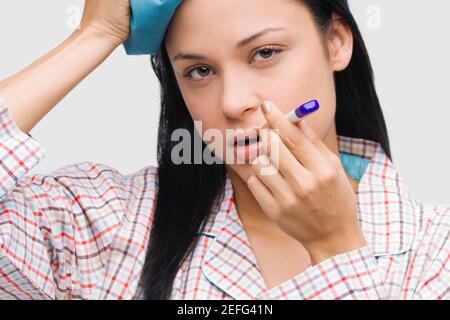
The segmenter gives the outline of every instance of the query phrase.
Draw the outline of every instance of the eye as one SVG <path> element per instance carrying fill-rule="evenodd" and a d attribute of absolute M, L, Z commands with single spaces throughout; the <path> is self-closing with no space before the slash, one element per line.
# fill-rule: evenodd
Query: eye
<path fill-rule="evenodd" d="M 196 81 L 202 80 L 204 74 L 208 75 L 208 72 L 209 68 L 205 66 L 200 66 L 198 67 L 192 68 L 187 71 L 184 76 L 185 77 L 193 80 Z M 200 79 L 196 79 L 193 75 L 197 70 L 200 75 Z"/>
<path fill-rule="evenodd" d="M 191 79 L 195 81 L 200 81 L 208 75 L 209 67 L 205 66 L 197 66 L 199 67 L 194 67 L 188 70 L 184 75 L 185 78 Z M 276 48 L 272 46 L 268 46 L 258 50 L 253 57 L 257 56 L 259 53 L 262 57 L 262 59 L 256 62 L 261 62 L 263 63 L 271 59 L 271 57 L 275 56 L 281 52 L 282 50 Z M 193 76 L 197 71 L 199 77 L 196 78 Z"/>
<path fill-rule="evenodd" d="M 261 49 L 256 52 L 255 56 L 260 53 L 263 58 L 262 61 L 266 61 L 270 59 L 271 57 L 276 55 L 282 51 L 281 49 L 278 49 L 272 46 L 268 46 Z M 263 57 L 266 56 L 266 58 Z M 268 55 L 268 59 L 267 57 Z"/>

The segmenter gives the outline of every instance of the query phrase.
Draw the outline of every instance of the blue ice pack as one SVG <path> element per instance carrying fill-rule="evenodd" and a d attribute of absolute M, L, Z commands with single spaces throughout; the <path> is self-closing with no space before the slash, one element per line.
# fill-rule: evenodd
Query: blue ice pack
<path fill-rule="evenodd" d="M 153 55 L 158 52 L 165 34 L 166 30 L 177 7 L 178 7 L 182 0 L 130 0 L 131 12 L 129 37 L 124 43 L 125 50 L 128 55 Z"/>

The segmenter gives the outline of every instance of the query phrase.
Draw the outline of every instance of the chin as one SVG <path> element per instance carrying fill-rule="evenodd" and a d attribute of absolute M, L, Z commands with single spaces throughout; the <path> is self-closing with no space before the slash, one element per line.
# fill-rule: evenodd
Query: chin
<path fill-rule="evenodd" d="M 233 165 L 227 165 L 227 167 L 229 174 L 233 174 L 238 176 L 246 183 L 251 176 L 253 175 L 253 171 L 250 164 L 235 164 Z M 230 170 L 234 172 L 230 173 Z"/>

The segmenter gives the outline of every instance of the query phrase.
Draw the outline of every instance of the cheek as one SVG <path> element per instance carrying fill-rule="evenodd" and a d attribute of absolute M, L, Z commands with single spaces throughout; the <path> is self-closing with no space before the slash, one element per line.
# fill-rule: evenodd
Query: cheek
<path fill-rule="evenodd" d="M 188 112 L 189 112 L 193 120 L 197 122 L 201 122 L 203 130 L 211 129 L 211 128 L 220 130 L 222 126 L 221 124 L 222 122 L 217 112 L 211 112 L 207 106 L 200 106 L 190 105 L 188 108 Z"/>
<path fill-rule="evenodd" d="M 223 149 L 226 145 L 226 129 L 223 120 L 218 112 L 211 112 L 206 106 L 202 106 L 193 104 L 189 104 L 188 110 L 192 118 L 196 123 L 195 123 L 197 131 L 201 136 L 206 145 L 207 145 L 215 141 L 217 142 L 213 145 L 219 147 L 223 147 L 221 151 L 216 151 L 217 155 L 222 156 L 222 154 L 225 154 L 225 150 Z M 201 132 L 198 126 L 200 122 L 201 126 Z M 212 137 L 214 138 L 207 138 Z"/>
<path fill-rule="evenodd" d="M 213 146 L 221 147 L 220 149 L 213 152 L 221 158 L 225 154 L 226 150 L 224 149 L 226 145 L 226 126 L 224 122 L 224 118 L 220 112 L 211 112 L 216 108 L 214 98 L 213 96 L 203 95 L 200 96 L 194 92 L 190 93 L 188 89 L 183 88 L 183 84 L 180 84 L 181 93 L 187 107 L 188 111 L 196 125 L 197 132 L 201 135 L 202 139 L 206 145 L 213 143 L 213 141 L 222 140 L 221 144 L 218 142 Z M 202 133 L 198 126 L 200 121 Z M 213 136 L 213 139 L 209 139 L 208 136 Z"/>
<path fill-rule="evenodd" d="M 305 102 L 308 100 L 317 99 L 320 101 L 327 97 L 331 93 L 333 78 L 333 74 L 329 67 L 328 62 L 324 56 L 323 57 L 320 50 L 311 50 L 301 53 L 299 53 L 294 63 L 291 63 L 290 68 L 287 68 L 288 72 L 284 80 L 284 84 L 287 86 L 286 90 L 297 95 L 299 98 L 303 98 L 305 101 L 302 100 L 298 103 Z"/>
<path fill-rule="evenodd" d="M 279 92 L 273 95 L 280 98 L 278 100 L 283 113 L 288 113 L 295 107 L 302 103 L 315 99 L 320 102 L 320 108 L 318 112 L 308 117 L 308 121 L 322 139 L 328 131 L 334 119 L 336 104 L 334 81 L 333 74 L 326 57 L 320 49 L 312 49 L 309 51 L 297 53 L 293 64 L 291 61 L 289 68 L 284 69 L 288 71 L 277 82 L 278 84 L 275 89 Z"/>
<path fill-rule="evenodd" d="M 215 109 L 216 102 L 213 96 L 205 95 L 205 94 L 196 92 L 189 88 L 184 87 L 183 83 L 179 83 L 181 94 L 186 105 L 189 113 L 194 121 L 201 121 L 204 127 L 211 128 L 218 128 L 221 121 L 220 118 L 219 113 L 215 112 L 211 112 L 211 110 Z"/>

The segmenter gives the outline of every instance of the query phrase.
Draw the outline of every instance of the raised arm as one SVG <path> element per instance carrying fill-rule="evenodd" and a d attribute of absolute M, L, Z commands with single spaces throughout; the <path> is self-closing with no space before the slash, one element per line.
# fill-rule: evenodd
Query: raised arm
<path fill-rule="evenodd" d="M 83 79 L 95 69 L 128 37 L 130 13 L 129 0 L 122 0 L 118 1 L 86 0 L 83 16 L 79 29 L 57 47 L 21 71 L 0 82 L 0 96 L 5 102 L 12 117 L 21 131 L 29 133 L 34 126 Z"/>
<path fill-rule="evenodd" d="M 50 173 L 25 176 L 46 154 L 40 144 L 27 134 L 54 106 L 103 61 L 127 37 L 129 20 L 129 0 L 106 1 L 102 0 L 87 0 L 80 30 L 76 31 L 59 46 L 20 72 L 0 82 L 0 299 L 56 299 L 87 298 L 102 275 L 102 268 L 114 235 L 120 222 L 127 199 L 125 188 L 126 178 L 116 170 L 105 165 L 86 162 L 69 165 Z"/>

